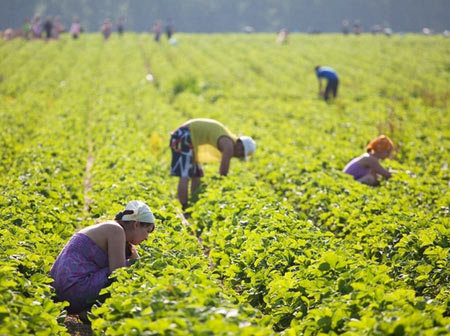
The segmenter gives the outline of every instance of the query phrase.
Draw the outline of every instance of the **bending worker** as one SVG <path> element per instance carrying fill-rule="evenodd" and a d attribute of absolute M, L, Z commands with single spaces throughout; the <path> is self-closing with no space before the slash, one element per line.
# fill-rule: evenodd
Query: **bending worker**
<path fill-rule="evenodd" d="M 338 76 L 335 70 L 330 67 L 326 66 L 316 66 L 315 69 L 316 73 L 319 83 L 319 96 L 324 98 L 325 101 L 328 101 L 330 97 L 331 93 L 335 99 L 337 95 L 339 81 Z M 322 80 L 323 78 L 327 80 L 327 84 L 324 92 L 322 88 Z"/>
<path fill-rule="evenodd" d="M 356 181 L 367 185 L 374 186 L 379 185 L 378 177 L 381 176 L 388 179 L 392 176 L 391 171 L 388 170 L 381 166 L 379 160 L 383 160 L 391 157 L 392 151 L 394 150 L 394 146 L 391 140 L 387 136 L 381 135 L 376 138 L 371 140 L 366 148 L 366 152 L 350 161 L 346 166 L 343 171 L 348 174 L 352 175 Z"/>
<path fill-rule="evenodd" d="M 188 121 L 171 133 L 170 147 L 172 152 L 171 175 L 179 177 L 178 192 L 178 197 L 184 211 L 188 205 L 188 189 L 189 179 L 191 179 L 191 196 L 201 183 L 200 179 L 204 174 L 200 163 L 209 162 L 220 161 L 219 174 L 223 176 L 227 176 L 230 165 L 230 161 L 232 157 L 243 158 L 246 160 L 248 156 L 253 154 L 256 148 L 256 144 L 252 138 L 247 136 L 237 137 L 218 121 L 210 119 L 193 119 Z"/>

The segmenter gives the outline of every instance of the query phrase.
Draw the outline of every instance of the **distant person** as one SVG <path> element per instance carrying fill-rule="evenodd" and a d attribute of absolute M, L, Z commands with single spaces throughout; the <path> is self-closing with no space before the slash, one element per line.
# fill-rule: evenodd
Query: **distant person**
<path fill-rule="evenodd" d="M 388 179 L 391 177 L 391 172 L 382 167 L 379 161 L 390 157 L 394 147 L 392 141 L 387 136 L 381 135 L 370 141 L 369 145 L 365 148 L 367 152 L 349 162 L 342 172 L 352 175 L 355 180 L 366 185 L 375 186 L 379 184 L 378 175 Z"/>
<path fill-rule="evenodd" d="M 200 184 L 200 179 L 204 174 L 200 163 L 209 162 L 220 161 L 219 174 L 223 176 L 227 175 L 229 170 L 231 157 L 234 157 L 247 159 L 248 156 L 253 154 L 256 148 L 256 144 L 252 138 L 247 136 L 237 137 L 218 121 L 210 119 L 191 119 L 171 133 L 170 146 L 172 152 L 171 175 L 179 177 L 178 190 L 178 197 L 184 211 L 188 206 L 188 188 L 189 180 L 191 180 L 191 194 L 193 194 Z"/>
<path fill-rule="evenodd" d="M 361 31 L 361 29 L 359 23 L 355 23 L 353 29 L 354 34 L 356 35 L 360 35 Z"/>
<path fill-rule="evenodd" d="M 383 27 L 382 25 L 378 24 L 377 24 L 371 27 L 371 33 L 373 34 L 377 34 L 382 33 L 384 28 Z"/>
<path fill-rule="evenodd" d="M 50 271 L 50 275 L 54 281 L 51 285 L 55 288 L 57 301 L 68 301 L 70 305 L 67 309 L 69 313 L 78 314 L 83 321 L 87 320 L 86 311 L 92 306 L 93 302 L 99 295 L 100 290 L 110 284 L 109 275 L 116 269 L 130 265 L 131 260 L 140 258 L 134 246 L 139 244 L 148 238 L 149 234 L 154 231 L 155 225 L 153 214 L 147 205 L 140 201 L 130 201 L 122 212 L 118 213 L 113 220 L 89 226 L 75 233 L 58 256 Z"/>
<path fill-rule="evenodd" d="M 280 30 L 277 36 L 276 42 L 281 45 L 282 44 L 287 44 L 288 42 L 288 30 L 284 28 Z"/>
<path fill-rule="evenodd" d="M 41 23 L 40 22 L 40 16 L 38 15 L 34 17 L 31 24 L 31 29 L 32 35 L 34 39 L 40 39 L 42 34 L 42 30 L 43 28 Z"/>
<path fill-rule="evenodd" d="M 384 34 L 389 37 L 392 36 L 393 32 L 391 28 L 387 27 L 386 26 L 383 30 Z"/>
<path fill-rule="evenodd" d="M 10 28 L 6 29 L 3 33 L 3 35 L 4 39 L 9 40 L 7 41 L 14 39 L 16 37 L 16 33 L 14 29 Z"/>
<path fill-rule="evenodd" d="M 59 16 L 56 16 L 53 25 L 52 34 L 52 38 L 56 39 L 60 39 L 59 38 L 60 33 L 64 32 L 65 28 L 61 23 L 60 18 Z"/>
<path fill-rule="evenodd" d="M 49 16 L 48 15 L 43 25 L 43 29 L 45 32 L 45 36 L 46 40 L 49 40 L 52 36 L 53 23 L 51 17 Z"/>
<path fill-rule="evenodd" d="M 30 37 L 32 32 L 31 31 L 31 24 L 29 19 L 25 19 L 23 24 L 22 27 L 23 35 L 26 40 L 28 40 Z"/>
<path fill-rule="evenodd" d="M 171 18 L 168 18 L 165 27 L 165 31 L 167 38 L 168 41 L 170 41 L 174 33 L 174 26 L 173 22 Z"/>
<path fill-rule="evenodd" d="M 119 36 L 122 36 L 124 32 L 124 19 L 125 18 L 121 17 L 117 19 L 116 23 L 117 29 L 117 33 L 118 31 Z"/>
<path fill-rule="evenodd" d="M 319 96 L 325 99 L 325 101 L 329 101 L 331 93 L 335 99 L 336 98 L 338 89 L 339 81 L 338 76 L 335 70 L 330 67 L 326 66 L 316 66 L 315 69 L 319 84 Z M 322 86 L 322 79 L 327 79 L 327 84 L 324 92 Z"/>
<path fill-rule="evenodd" d="M 345 18 L 342 22 L 342 32 L 344 35 L 348 35 L 350 30 L 350 22 L 346 19 Z"/>
<path fill-rule="evenodd" d="M 153 27 L 154 41 L 159 42 L 160 40 L 161 35 L 162 31 L 162 24 L 161 20 L 157 20 L 154 25 Z"/>
<path fill-rule="evenodd" d="M 73 39 L 78 39 L 79 36 L 82 30 L 82 28 L 80 22 L 78 18 L 75 18 L 72 23 L 70 30 L 70 34 L 72 34 Z"/>
<path fill-rule="evenodd" d="M 431 35 L 433 34 L 433 30 L 427 27 L 424 27 L 422 30 L 423 34 L 426 35 Z"/>
<path fill-rule="evenodd" d="M 112 24 L 110 19 L 108 18 L 106 19 L 105 19 L 103 24 L 101 28 L 101 31 L 103 35 L 104 39 L 104 40 L 108 40 L 111 34 L 112 30 Z"/>
<path fill-rule="evenodd" d="M 254 33 L 255 31 L 254 27 L 252 26 L 247 26 L 249 25 L 245 26 L 244 25 L 244 29 L 243 27 L 245 33 L 250 34 Z"/>

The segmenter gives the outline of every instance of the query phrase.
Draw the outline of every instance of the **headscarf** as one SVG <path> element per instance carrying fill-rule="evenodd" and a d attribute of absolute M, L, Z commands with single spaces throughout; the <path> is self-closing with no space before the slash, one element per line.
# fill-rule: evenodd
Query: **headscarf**
<path fill-rule="evenodd" d="M 381 135 L 376 138 L 371 140 L 367 147 L 366 148 L 367 152 L 368 152 L 375 151 L 373 152 L 385 151 L 389 149 L 393 149 L 394 147 L 393 143 L 392 142 L 388 137 L 384 135 Z"/>
<path fill-rule="evenodd" d="M 144 203 L 141 201 L 130 201 L 127 205 L 125 210 L 129 210 L 133 212 L 130 214 L 124 214 L 122 218 L 120 219 L 123 221 L 137 221 L 149 223 L 154 223 L 154 217 L 152 212 L 148 206 Z"/>

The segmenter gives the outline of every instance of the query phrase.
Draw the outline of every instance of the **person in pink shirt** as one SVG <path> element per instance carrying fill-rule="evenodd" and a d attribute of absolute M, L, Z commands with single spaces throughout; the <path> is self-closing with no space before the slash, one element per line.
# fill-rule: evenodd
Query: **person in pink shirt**
<path fill-rule="evenodd" d="M 78 18 L 76 18 L 74 19 L 69 32 L 72 34 L 73 39 L 77 39 L 82 30 L 82 28 L 80 22 Z"/>
<path fill-rule="evenodd" d="M 104 40 L 106 40 L 110 37 L 112 30 L 112 24 L 110 19 L 108 18 L 107 20 L 106 18 L 101 28 L 101 31 L 104 37 Z"/>

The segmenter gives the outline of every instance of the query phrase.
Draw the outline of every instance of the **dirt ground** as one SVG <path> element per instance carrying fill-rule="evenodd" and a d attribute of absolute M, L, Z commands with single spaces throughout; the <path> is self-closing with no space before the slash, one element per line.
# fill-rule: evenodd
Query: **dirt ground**
<path fill-rule="evenodd" d="M 91 325 L 84 324 L 80 321 L 76 315 L 68 315 L 65 320 L 64 323 L 69 333 L 73 336 L 91 336 L 92 334 L 92 330 L 90 326 Z"/>

